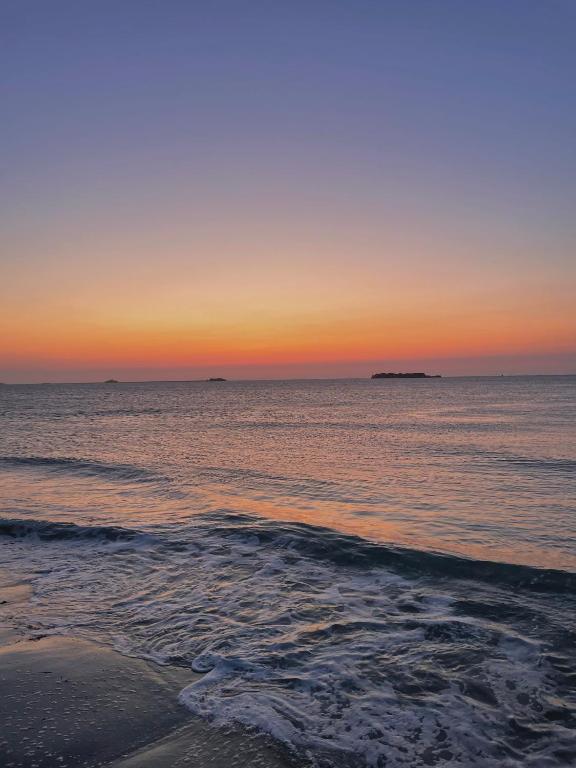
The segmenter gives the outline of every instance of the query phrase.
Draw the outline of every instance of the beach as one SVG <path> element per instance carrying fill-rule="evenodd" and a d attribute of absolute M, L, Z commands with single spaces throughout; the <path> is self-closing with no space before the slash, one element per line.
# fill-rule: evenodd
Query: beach
<path fill-rule="evenodd" d="M 576 382 L 572 377 L 380 381 L 172 383 L 3 387 L 1 391 L 0 510 L 0 681 L 2 685 L 0 763 L 13 768 L 97 766 L 161 768 L 193 765 L 318 768 L 517 767 L 570 766 L 576 747 L 574 640 L 576 636 L 576 571 L 573 518 Z"/>

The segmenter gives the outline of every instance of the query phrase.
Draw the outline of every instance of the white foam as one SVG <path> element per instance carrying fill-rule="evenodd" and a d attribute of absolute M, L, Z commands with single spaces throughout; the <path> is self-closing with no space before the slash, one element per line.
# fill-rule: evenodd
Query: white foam
<path fill-rule="evenodd" d="M 509 722 L 513 717 L 536 729 L 541 717 L 533 703 L 543 704 L 554 687 L 539 644 L 520 634 L 515 627 L 457 614 L 450 585 L 403 578 L 383 568 L 359 570 L 305 557 L 287 542 L 283 548 L 260 542 L 256 536 L 225 538 L 198 531 L 194 546 L 174 549 L 148 540 L 122 543 L 90 540 L 41 542 L 32 540 L 3 542 L 3 560 L 34 579 L 34 604 L 16 620 L 31 633 L 71 633 L 114 644 L 119 651 L 165 663 L 186 663 L 205 676 L 182 691 L 181 699 L 193 712 L 218 724 L 238 723 L 267 732 L 314 761 L 329 760 L 333 764 L 395 768 L 420 765 L 512 766 L 560 764 L 552 752 L 561 739 L 554 731 L 543 735 L 530 747 L 509 749 Z"/>

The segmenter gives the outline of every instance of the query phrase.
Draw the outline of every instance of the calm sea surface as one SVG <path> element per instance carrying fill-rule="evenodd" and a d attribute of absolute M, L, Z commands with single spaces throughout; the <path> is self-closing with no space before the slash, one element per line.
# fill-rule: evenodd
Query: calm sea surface
<path fill-rule="evenodd" d="M 33 581 L 33 612 L 15 613 L 11 621 L 27 636 L 66 633 L 111 644 L 122 652 L 207 672 L 203 679 L 181 692 L 182 700 L 196 713 L 220 723 L 237 722 L 273 734 L 306 762 L 320 766 L 551 766 L 571 764 L 575 753 L 576 617 L 576 377 L 500 378 L 9 386 L 0 387 L 0 564 Z"/>

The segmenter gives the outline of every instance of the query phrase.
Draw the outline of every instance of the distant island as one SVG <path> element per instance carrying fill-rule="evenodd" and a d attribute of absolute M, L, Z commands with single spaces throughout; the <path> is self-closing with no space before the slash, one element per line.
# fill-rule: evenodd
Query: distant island
<path fill-rule="evenodd" d="M 104 382 L 104 383 L 109 384 L 115 384 L 119 383 L 118 380 L 114 379 L 109 379 Z"/>
<path fill-rule="evenodd" d="M 372 379 L 404 378 L 441 378 L 441 375 L 430 375 L 423 372 L 396 373 L 392 372 L 384 372 L 382 373 L 376 373 L 371 376 Z"/>
<path fill-rule="evenodd" d="M 220 377 L 213 377 L 206 380 L 209 382 L 222 382 L 227 381 L 227 379 Z"/>

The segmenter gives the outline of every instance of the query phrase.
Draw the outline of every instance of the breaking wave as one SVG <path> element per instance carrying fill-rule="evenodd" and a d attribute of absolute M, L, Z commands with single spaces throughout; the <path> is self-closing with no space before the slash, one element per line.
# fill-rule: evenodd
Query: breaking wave
<path fill-rule="evenodd" d="M 477 561 L 379 545 L 359 538 L 301 524 L 272 522 L 241 514 L 202 515 L 184 525 L 133 530 L 117 526 L 85 525 L 37 520 L 1 520 L 3 556 L 15 571 L 25 567 L 33 584 L 34 600 L 16 620 L 29 636 L 70 633 L 114 645 L 122 653 L 190 668 L 204 675 L 181 692 L 181 699 L 191 711 L 218 724 L 238 724 L 269 733 L 293 750 L 303 763 L 319 766 L 387 768 L 462 765 L 486 768 L 565 765 L 576 746 L 575 702 L 573 697 L 575 628 L 567 618 L 574 610 L 574 574 Z"/>
<path fill-rule="evenodd" d="M 0 519 L 0 536 L 16 538 L 23 538 L 28 537 L 46 541 L 86 540 L 117 541 L 127 541 L 146 536 L 138 532 L 115 526 L 83 526 L 65 522 L 55 522 L 43 520 L 21 519 Z"/>
<path fill-rule="evenodd" d="M 0 536 L 21 537 L 31 536 L 43 540 L 78 540 L 127 541 L 138 538 L 147 540 L 165 548 L 197 547 L 202 534 L 209 540 L 216 538 L 233 546 L 248 537 L 273 551 L 288 551 L 313 560 L 327 561 L 334 565 L 359 569 L 388 568 L 404 576 L 423 577 L 441 577 L 486 582 L 505 587 L 562 594 L 576 594 L 576 573 L 559 570 L 481 560 L 375 543 L 359 537 L 320 527 L 301 523 L 270 521 L 250 515 L 223 512 L 201 515 L 186 527 L 154 534 L 118 526 L 80 525 L 68 522 L 28 519 L 0 519 Z"/>

